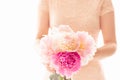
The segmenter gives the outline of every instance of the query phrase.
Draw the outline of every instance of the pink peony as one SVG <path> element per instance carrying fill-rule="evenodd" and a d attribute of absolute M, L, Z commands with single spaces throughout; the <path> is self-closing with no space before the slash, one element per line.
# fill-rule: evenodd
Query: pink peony
<path fill-rule="evenodd" d="M 67 76 L 65 77 L 70 78 L 72 74 L 80 69 L 81 65 L 80 63 L 82 62 L 80 62 L 81 58 L 80 55 L 76 52 L 60 52 L 56 54 L 55 54 L 51 57 L 51 61 L 53 66 L 58 74 L 62 75 L 63 76 Z"/>

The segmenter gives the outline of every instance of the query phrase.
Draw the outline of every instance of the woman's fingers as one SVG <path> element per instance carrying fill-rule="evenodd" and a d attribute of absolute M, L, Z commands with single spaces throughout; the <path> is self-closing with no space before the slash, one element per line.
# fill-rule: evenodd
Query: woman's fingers
<path fill-rule="evenodd" d="M 46 63 L 46 67 L 49 72 L 55 72 L 55 69 L 49 66 L 51 65 L 47 64 Z"/>

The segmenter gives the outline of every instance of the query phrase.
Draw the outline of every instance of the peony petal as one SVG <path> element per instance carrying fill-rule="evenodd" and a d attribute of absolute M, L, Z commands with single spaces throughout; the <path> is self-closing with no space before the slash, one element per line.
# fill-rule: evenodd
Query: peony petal
<path fill-rule="evenodd" d="M 79 70 L 81 65 L 80 62 L 81 59 L 79 54 L 76 52 L 60 52 L 56 54 L 54 54 L 51 58 L 51 60 L 52 64 L 57 72 L 58 73 L 62 75 L 70 77 L 73 73 Z"/>

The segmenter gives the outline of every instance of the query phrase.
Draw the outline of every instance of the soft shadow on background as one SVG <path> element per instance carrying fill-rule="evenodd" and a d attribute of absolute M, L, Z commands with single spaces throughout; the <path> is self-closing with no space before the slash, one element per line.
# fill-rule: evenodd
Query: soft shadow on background
<path fill-rule="evenodd" d="M 37 31 L 37 27 L 38 21 L 37 23 L 38 11 L 38 6 L 39 0 L 0 0 L 0 80 L 41 80 L 41 76 L 44 77 L 43 75 L 46 73 L 44 73 L 44 69 L 40 64 L 40 57 L 35 52 L 33 48 L 35 37 Z M 119 73 L 120 75 L 120 37 L 117 36 L 120 34 L 120 22 L 119 24 L 120 18 L 120 10 L 119 3 L 120 5 L 120 0 L 113 0 L 113 4 L 115 9 L 115 14 L 116 28 L 117 40 L 118 44 L 118 48 L 115 54 L 112 56 L 106 59 L 101 61 L 103 65 L 105 75 L 107 80 L 119 80 L 120 78 Z M 101 35 L 100 34 L 99 41 L 99 45 L 101 45 L 102 41 Z M 43 68 L 42 70 L 39 68 Z"/>

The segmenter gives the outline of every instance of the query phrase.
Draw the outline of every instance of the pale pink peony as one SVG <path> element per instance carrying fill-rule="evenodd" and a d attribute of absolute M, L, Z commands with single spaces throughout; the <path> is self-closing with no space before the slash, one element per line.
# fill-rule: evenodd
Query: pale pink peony
<path fill-rule="evenodd" d="M 79 31 L 75 34 L 78 36 L 79 46 L 77 50 L 80 55 L 81 55 L 82 61 L 81 60 L 82 64 L 83 65 L 84 65 L 88 63 L 88 61 L 92 59 L 96 51 L 96 44 L 92 36 L 87 33 L 89 32 L 81 31 L 82 32 Z"/>
<path fill-rule="evenodd" d="M 67 76 L 65 77 L 70 78 L 72 75 L 74 73 L 80 69 L 81 65 L 80 59 L 81 61 L 80 55 L 76 52 L 60 52 L 56 54 L 55 54 L 51 57 L 51 61 L 53 66 L 58 74 L 62 75 L 63 76 Z"/>
<path fill-rule="evenodd" d="M 52 48 L 53 42 L 51 38 L 52 37 L 50 37 L 46 35 L 46 37 L 45 35 L 42 39 L 41 37 L 40 44 L 40 49 L 41 53 L 40 54 L 41 58 L 44 62 L 42 63 L 50 63 L 50 56 L 55 53 L 55 50 Z"/>
<path fill-rule="evenodd" d="M 56 47 L 57 50 L 62 51 L 76 51 L 76 50 L 79 45 L 77 37 L 75 34 L 75 32 L 67 25 L 61 25 L 57 27 L 53 27 L 49 29 L 49 34 L 48 35 L 52 38 L 53 42 L 54 45 L 55 43 L 55 46 L 52 46 L 53 48 Z"/>

